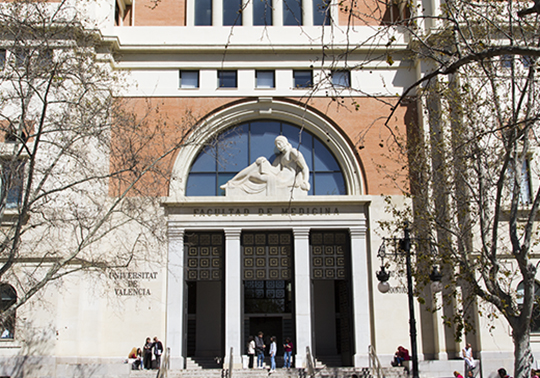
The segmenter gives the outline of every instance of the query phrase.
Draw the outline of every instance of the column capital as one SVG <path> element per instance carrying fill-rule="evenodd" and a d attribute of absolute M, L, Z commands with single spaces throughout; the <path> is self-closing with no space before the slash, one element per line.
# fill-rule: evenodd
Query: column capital
<path fill-rule="evenodd" d="M 183 238 L 185 231 L 185 229 L 175 224 L 176 223 L 169 222 L 168 225 L 167 233 L 170 241 L 172 239 L 178 240 Z"/>
<path fill-rule="evenodd" d="M 241 233 L 242 233 L 242 229 L 240 228 L 225 228 L 224 231 L 225 235 L 227 240 L 231 240 L 240 239 Z"/>
<path fill-rule="evenodd" d="M 360 226 L 356 227 L 350 227 L 349 230 L 350 235 L 352 239 L 361 238 L 366 237 L 367 233 L 367 227 L 363 226 Z"/>
<path fill-rule="evenodd" d="M 310 228 L 308 227 L 295 227 L 297 228 L 293 228 L 293 232 L 295 240 L 296 239 L 307 239 L 309 236 Z"/>

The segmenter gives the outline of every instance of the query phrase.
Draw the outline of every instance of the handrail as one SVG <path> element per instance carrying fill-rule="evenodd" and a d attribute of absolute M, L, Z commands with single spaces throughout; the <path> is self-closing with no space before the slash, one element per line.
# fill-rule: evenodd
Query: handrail
<path fill-rule="evenodd" d="M 233 347 L 231 347 L 230 350 L 229 368 L 229 371 L 228 378 L 232 378 L 233 364 Z"/>
<path fill-rule="evenodd" d="M 311 377 L 313 377 L 315 374 L 315 370 L 309 346 L 306 346 L 306 364 L 307 374 Z"/>
<path fill-rule="evenodd" d="M 371 345 L 370 344 L 368 348 L 369 352 L 369 367 L 373 369 L 377 377 L 378 378 L 384 378 L 384 375 L 382 371 L 382 367 L 379 359 L 376 353 L 375 348 Z"/>
<path fill-rule="evenodd" d="M 157 378 L 163 378 L 167 377 L 167 375 L 170 365 L 170 349 L 168 346 L 165 350 L 165 352 L 162 357 L 161 364 L 158 371 Z"/>

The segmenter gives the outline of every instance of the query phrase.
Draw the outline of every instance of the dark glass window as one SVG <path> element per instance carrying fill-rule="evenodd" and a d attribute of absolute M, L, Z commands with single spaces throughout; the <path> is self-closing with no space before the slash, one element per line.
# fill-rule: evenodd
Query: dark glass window
<path fill-rule="evenodd" d="M 290 281 L 278 280 L 261 280 L 259 281 L 244 281 L 244 309 L 245 313 L 291 313 L 291 285 Z"/>
<path fill-rule="evenodd" d="M 531 319 L 530 328 L 531 332 L 536 333 L 540 333 L 540 284 L 537 282 L 535 282 L 535 294 L 536 302 L 534 305 Z M 517 287 L 517 301 L 518 305 L 523 305 L 523 295 L 524 293 L 523 282 L 520 282 Z"/>
<path fill-rule="evenodd" d="M 0 49 L 0 70 L 3 70 L 5 68 L 6 56 L 6 50 L 4 49 Z"/>
<path fill-rule="evenodd" d="M 301 0 L 283 0 L 283 25 L 290 26 L 297 26 L 302 25 L 302 9 Z"/>
<path fill-rule="evenodd" d="M 329 9 L 330 0 L 313 0 L 313 25 L 330 25 L 330 18 Z"/>
<path fill-rule="evenodd" d="M 237 71 L 229 70 L 225 70 L 221 71 L 218 71 L 218 87 L 221 88 L 236 88 L 237 86 Z"/>
<path fill-rule="evenodd" d="M 313 86 L 313 75 L 311 70 L 294 70 L 293 73 L 294 87 L 297 88 L 308 88 Z"/>
<path fill-rule="evenodd" d="M 0 313 L 3 313 L 5 311 L 15 303 L 17 299 L 17 294 L 15 290 L 11 285 L 5 284 L 0 284 Z M 14 337 L 15 321 L 15 311 L 9 316 L 5 317 L 3 321 L 0 321 L 0 338 L 5 339 L 11 339 Z"/>
<path fill-rule="evenodd" d="M 212 0 L 195 0 L 195 26 L 208 26 L 212 25 Z"/>
<path fill-rule="evenodd" d="M 183 88 L 199 88 L 199 71 L 194 71 L 182 70 L 179 75 L 180 77 L 180 87 Z"/>
<path fill-rule="evenodd" d="M 276 156 L 274 141 L 278 135 L 285 135 L 293 147 L 298 149 L 302 154 L 310 170 L 310 180 L 311 188 L 308 195 L 346 195 L 346 184 L 339 165 L 334 156 L 320 140 L 309 132 L 291 124 L 274 120 L 258 120 L 245 123 L 233 128 L 229 129 L 211 141 L 201 151 L 191 166 L 186 189 L 186 196 L 222 196 L 226 194 L 220 187 L 259 157 L 264 156 L 272 163 Z"/>
<path fill-rule="evenodd" d="M 223 25 L 225 26 L 242 25 L 242 15 L 241 11 L 242 7 L 242 0 L 223 0 Z"/>
<path fill-rule="evenodd" d="M 1 163 L 2 172 L 1 177 L 2 182 L 1 189 L 1 195 L 3 200 L 5 199 L 6 208 L 16 208 L 20 203 L 22 194 L 24 171 L 24 162 L 19 160 L 12 161 L 6 160 Z"/>
<path fill-rule="evenodd" d="M 273 20 L 272 15 L 272 0 L 253 0 L 253 25 L 258 26 L 268 26 L 272 25 Z"/>

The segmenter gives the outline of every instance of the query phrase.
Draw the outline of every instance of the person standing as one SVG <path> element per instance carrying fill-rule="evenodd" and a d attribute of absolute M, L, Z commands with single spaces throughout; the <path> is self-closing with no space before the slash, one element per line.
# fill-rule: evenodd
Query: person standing
<path fill-rule="evenodd" d="M 252 369 L 253 367 L 254 358 L 255 354 L 255 343 L 254 338 L 253 336 L 249 336 L 249 339 L 247 347 L 247 352 L 249 359 L 248 368 Z"/>
<path fill-rule="evenodd" d="M 161 356 L 163 353 L 163 346 L 162 342 L 158 340 L 157 335 L 155 338 L 154 336 L 154 341 L 153 345 L 154 353 L 156 361 L 156 368 L 159 369 L 160 367 Z"/>
<path fill-rule="evenodd" d="M 284 351 L 284 368 L 290 368 L 292 363 L 292 343 L 288 337 L 286 337 L 284 345 L 283 343 Z"/>
<path fill-rule="evenodd" d="M 151 369 L 152 359 L 152 352 L 153 344 L 151 341 L 150 337 L 147 337 L 146 340 L 145 344 L 143 347 L 143 361 L 144 369 L 148 370 Z"/>
<path fill-rule="evenodd" d="M 257 357 L 257 366 L 258 370 L 263 368 L 264 358 L 264 352 L 265 346 L 263 338 L 263 333 L 264 332 L 260 331 L 255 339 L 255 346 Z"/>
<path fill-rule="evenodd" d="M 271 373 L 275 372 L 276 368 L 275 357 L 276 357 L 277 349 L 276 337 L 272 335 L 271 340 L 270 350 L 269 352 L 271 359 L 271 366 L 270 373 Z"/>

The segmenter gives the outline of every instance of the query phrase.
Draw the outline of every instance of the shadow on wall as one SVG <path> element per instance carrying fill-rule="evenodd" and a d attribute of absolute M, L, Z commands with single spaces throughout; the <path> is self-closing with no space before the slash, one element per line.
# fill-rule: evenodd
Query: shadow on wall
<path fill-rule="evenodd" d="M 56 331 L 50 326 L 46 328 L 36 328 L 29 322 L 23 322 L 18 318 L 17 336 L 16 340 L 12 342 L 4 342 L 0 343 L 0 378 L 66 377 L 85 378 L 103 376 L 104 370 L 108 370 L 107 366 L 89 363 L 65 362 L 59 365 L 57 358 L 50 356 L 54 350 L 56 342 Z"/>

